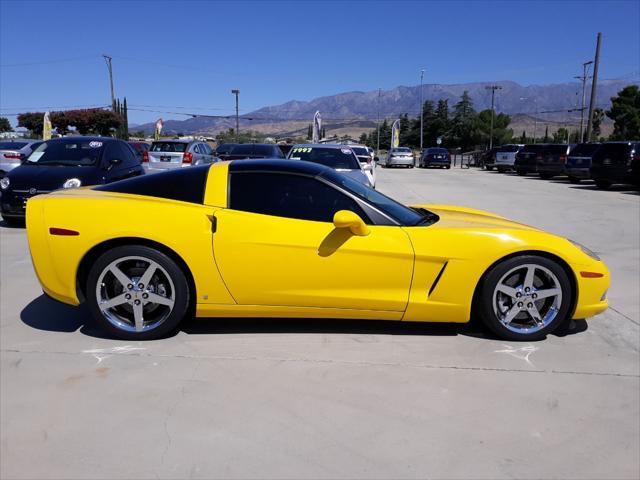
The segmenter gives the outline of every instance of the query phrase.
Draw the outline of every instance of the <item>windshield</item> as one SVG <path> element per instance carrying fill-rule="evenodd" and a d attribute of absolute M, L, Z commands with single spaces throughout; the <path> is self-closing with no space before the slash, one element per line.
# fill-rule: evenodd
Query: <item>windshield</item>
<path fill-rule="evenodd" d="M 260 155 L 269 156 L 273 155 L 273 147 L 269 145 L 245 144 L 241 144 L 233 147 L 230 152 L 231 155 Z"/>
<path fill-rule="evenodd" d="M 390 151 L 393 153 L 411 153 L 411 149 L 407 148 L 395 148 Z"/>
<path fill-rule="evenodd" d="M 0 149 L 14 150 L 18 150 L 22 148 L 28 144 L 25 142 L 0 142 Z"/>
<path fill-rule="evenodd" d="M 366 148 L 360 147 L 351 147 L 355 154 L 359 156 L 369 156 L 369 152 Z"/>
<path fill-rule="evenodd" d="M 170 152 L 183 153 L 186 151 L 187 143 L 183 142 L 153 142 L 153 143 L 150 149 L 153 152 Z"/>
<path fill-rule="evenodd" d="M 407 207 L 371 188 L 344 175 L 331 175 L 330 180 L 364 200 L 397 221 L 402 225 L 408 226 L 429 225 L 437 221 L 438 217 L 434 214 L 423 209 L 418 210 Z"/>
<path fill-rule="evenodd" d="M 575 148 L 571 150 L 571 156 L 591 156 L 600 146 L 600 144 L 578 144 Z"/>
<path fill-rule="evenodd" d="M 52 141 L 43 143 L 28 156 L 27 163 L 40 165 L 44 164 L 51 165 L 80 166 L 86 166 L 95 165 L 100 159 L 105 143 L 100 141 L 85 139 L 80 139 L 69 141 Z"/>
<path fill-rule="evenodd" d="M 430 148 L 425 151 L 426 154 L 448 154 L 448 152 L 446 149 L 440 148 Z"/>
<path fill-rule="evenodd" d="M 304 160 L 324 165 L 331 168 L 337 169 L 360 170 L 360 166 L 356 156 L 355 156 L 350 148 L 334 148 L 312 147 L 297 147 L 292 149 L 289 155 L 290 159 Z"/>

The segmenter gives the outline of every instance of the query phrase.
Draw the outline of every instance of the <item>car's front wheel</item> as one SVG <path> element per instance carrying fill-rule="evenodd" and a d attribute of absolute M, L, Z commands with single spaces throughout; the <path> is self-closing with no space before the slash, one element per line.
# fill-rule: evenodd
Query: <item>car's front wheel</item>
<path fill-rule="evenodd" d="M 175 330 L 187 313 L 190 299 L 189 285 L 181 268 L 168 255 L 147 246 L 129 245 L 114 248 L 101 255 L 95 262 L 88 275 L 86 286 L 86 295 L 88 306 L 94 317 L 103 329 L 115 337 L 128 340 L 147 340 L 162 337 Z"/>
<path fill-rule="evenodd" d="M 572 287 L 566 272 L 557 262 L 545 257 L 534 255 L 523 255 L 505 260 L 492 267 L 485 277 L 479 291 L 478 304 L 478 312 L 487 327 L 502 339 L 521 341 L 532 341 L 541 339 L 564 323 L 567 319 L 572 302 Z"/>

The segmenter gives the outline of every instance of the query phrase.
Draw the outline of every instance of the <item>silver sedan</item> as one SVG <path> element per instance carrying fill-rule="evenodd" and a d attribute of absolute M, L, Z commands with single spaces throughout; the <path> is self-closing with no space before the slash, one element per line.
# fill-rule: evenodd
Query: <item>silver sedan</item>
<path fill-rule="evenodd" d="M 22 163 L 42 142 L 41 140 L 13 139 L 4 141 L 0 141 L 0 178 L 4 177 L 7 173 Z"/>
<path fill-rule="evenodd" d="M 402 147 L 396 147 L 389 150 L 387 157 L 383 166 L 388 168 L 394 166 L 402 166 L 412 168 L 414 167 L 415 161 L 413 153 L 410 148 Z"/>

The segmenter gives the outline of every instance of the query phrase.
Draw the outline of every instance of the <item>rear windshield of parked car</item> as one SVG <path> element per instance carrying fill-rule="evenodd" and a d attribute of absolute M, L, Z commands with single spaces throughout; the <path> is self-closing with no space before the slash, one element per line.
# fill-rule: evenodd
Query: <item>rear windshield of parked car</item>
<path fill-rule="evenodd" d="M 17 150 L 22 148 L 28 144 L 25 142 L 0 142 L 0 149 L 6 149 Z"/>
<path fill-rule="evenodd" d="M 54 140 L 43 143 L 31 153 L 27 160 L 27 163 L 38 164 L 53 164 L 75 166 L 86 166 L 95 165 L 101 157 L 101 154 L 106 144 L 102 141 L 86 139 L 80 139 L 76 140 L 66 140 L 62 141 Z"/>
<path fill-rule="evenodd" d="M 359 170 L 360 166 L 358 160 L 352 152 L 350 148 L 333 148 L 311 147 L 297 147 L 291 150 L 289 158 L 303 160 L 321 164 L 334 169 L 354 169 Z"/>
<path fill-rule="evenodd" d="M 153 143 L 150 149 L 153 152 L 172 152 L 181 153 L 185 152 L 187 147 L 187 143 L 183 142 L 153 142 Z"/>
<path fill-rule="evenodd" d="M 241 144 L 233 147 L 230 152 L 231 155 L 258 155 L 269 156 L 276 155 L 272 146 L 266 145 L 245 144 Z"/>
<path fill-rule="evenodd" d="M 515 145 L 506 145 L 498 148 L 497 152 L 503 153 L 507 153 L 518 152 L 520 148 L 519 146 Z"/>
<path fill-rule="evenodd" d="M 431 154 L 448 154 L 448 152 L 446 149 L 442 148 L 430 148 L 426 150 L 426 153 Z"/>
<path fill-rule="evenodd" d="M 411 149 L 407 148 L 393 148 L 391 151 L 391 152 L 396 153 L 411 153 Z"/>
<path fill-rule="evenodd" d="M 549 145 L 548 147 L 548 151 L 553 154 L 566 154 L 569 148 L 569 145 L 563 144 L 561 145 Z"/>
<path fill-rule="evenodd" d="M 632 145 L 625 143 L 606 143 L 596 152 L 600 156 L 604 154 L 609 155 L 629 155 L 632 149 Z"/>
<path fill-rule="evenodd" d="M 571 156 L 591 156 L 599 147 L 600 149 L 600 144 L 578 144 L 575 148 L 571 150 Z"/>
<path fill-rule="evenodd" d="M 360 147 L 351 147 L 355 154 L 359 156 L 369 156 L 369 152 L 366 148 Z"/>
<path fill-rule="evenodd" d="M 544 145 L 538 144 L 533 144 L 529 145 L 525 145 L 519 152 L 521 153 L 532 152 L 537 152 L 542 151 L 545 147 Z"/>

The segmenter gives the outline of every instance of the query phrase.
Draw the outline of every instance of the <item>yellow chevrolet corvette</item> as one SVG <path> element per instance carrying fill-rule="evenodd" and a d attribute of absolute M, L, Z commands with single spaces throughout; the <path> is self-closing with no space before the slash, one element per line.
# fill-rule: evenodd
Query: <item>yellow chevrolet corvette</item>
<path fill-rule="evenodd" d="M 608 269 L 595 254 L 574 242 L 487 212 L 467 208 L 438 205 L 418 205 L 407 207 L 325 166 L 298 160 L 243 160 L 138 177 L 106 185 L 59 191 L 29 199 L 26 214 L 28 239 L 35 270 L 46 295 L 73 306 L 85 301 L 100 325 L 113 336 L 126 339 L 153 339 L 174 331 L 186 316 L 213 317 L 269 317 L 378 319 L 414 322 L 468 322 L 474 313 L 499 337 L 514 340 L 538 340 L 569 319 L 590 317 L 607 309 Z"/>

